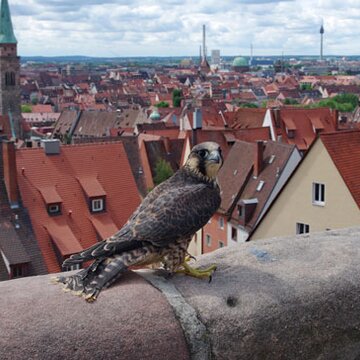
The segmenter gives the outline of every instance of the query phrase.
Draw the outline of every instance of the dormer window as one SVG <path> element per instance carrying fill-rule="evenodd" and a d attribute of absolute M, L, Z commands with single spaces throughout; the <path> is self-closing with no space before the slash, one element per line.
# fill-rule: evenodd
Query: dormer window
<path fill-rule="evenodd" d="M 77 178 L 80 184 L 83 189 L 88 201 L 89 209 L 90 213 L 97 213 L 106 211 L 106 193 L 102 186 L 96 177 L 90 177 L 86 178 Z"/>
<path fill-rule="evenodd" d="M 38 189 L 42 196 L 43 197 L 46 208 L 47 211 L 50 216 L 61 215 L 61 209 L 62 199 L 58 193 L 56 187 L 56 186 L 51 185 L 53 186 L 47 186 L 39 187 Z"/>
<path fill-rule="evenodd" d="M 291 139 L 295 137 L 295 132 L 296 131 L 292 130 L 287 129 L 287 134 L 289 139 L 290 138 Z"/>
<path fill-rule="evenodd" d="M 61 203 L 54 203 L 52 204 L 48 204 L 47 206 L 47 210 L 50 216 L 51 215 L 57 215 L 61 214 Z"/>
<path fill-rule="evenodd" d="M 238 202 L 237 206 L 239 217 L 238 221 L 240 225 L 245 226 L 251 219 L 258 203 L 258 202 L 257 198 L 254 198 L 250 199 L 243 199 Z"/>
<path fill-rule="evenodd" d="M 101 197 L 101 198 L 90 199 L 91 208 L 90 211 L 93 212 L 101 212 L 105 210 L 105 197 Z"/>

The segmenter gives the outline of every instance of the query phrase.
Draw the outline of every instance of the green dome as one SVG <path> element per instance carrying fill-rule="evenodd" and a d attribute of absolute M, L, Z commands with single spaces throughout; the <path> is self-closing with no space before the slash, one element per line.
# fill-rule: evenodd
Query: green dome
<path fill-rule="evenodd" d="M 235 67 L 245 67 L 249 66 L 247 61 L 246 58 L 242 57 L 236 57 L 233 61 L 232 66 Z"/>
<path fill-rule="evenodd" d="M 160 120 L 160 116 L 161 117 L 157 109 L 155 108 L 150 115 L 150 119 L 153 120 Z"/>

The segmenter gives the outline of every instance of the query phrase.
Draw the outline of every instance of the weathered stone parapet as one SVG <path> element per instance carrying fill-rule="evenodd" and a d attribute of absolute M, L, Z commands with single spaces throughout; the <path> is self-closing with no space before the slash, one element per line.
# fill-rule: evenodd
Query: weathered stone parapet
<path fill-rule="evenodd" d="M 218 268 L 211 282 L 180 276 L 166 280 L 149 271 L 125 275 L 117 285 L 101 293 L 96 303 L 90 305 L 81 299 L 62 292 L 59 286 L 49 285 L 49 276 L 20 279 L 0 283 L 0 359 L 111 359 L 201 359 L 201 355 L 213 359 L 358 359 L 360 355 L 360 313 L 359 309 L 360 289 L 360 228 L 301 236 L 257 241 L 222 249 L 198 259 L 198 265 L 218 264 Z M 160 290 L 144 280 L 139 275 L 143 276 Z"/>

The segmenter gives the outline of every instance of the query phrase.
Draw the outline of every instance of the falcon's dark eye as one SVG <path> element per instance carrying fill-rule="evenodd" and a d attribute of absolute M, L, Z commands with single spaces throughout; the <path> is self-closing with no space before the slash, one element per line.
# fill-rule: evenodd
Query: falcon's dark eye
<path fill-rule="evenodd" d="M 207 150 L 202 150 L 198 151 L 198 153 L 201 158 L 205 158 L 207 156 L 208 152 Z"/>

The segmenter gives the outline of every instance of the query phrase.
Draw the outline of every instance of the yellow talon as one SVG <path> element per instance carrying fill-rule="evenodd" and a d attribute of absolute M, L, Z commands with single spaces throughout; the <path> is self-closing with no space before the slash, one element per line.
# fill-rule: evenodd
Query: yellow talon
<path fill-rule="evenodd" d="M 53 284 L 58 284 L 59 282 L 59 278 L 57 277 L 51 277 L 50 279 L 50 283 Z"/>
<path fill-rule="evenodd" d="M 89 295 L 84 296 L 85 300 L 90 303 L 92 303 L 96 301 L 96 296 L 91 294 L 87 294 Z"/>
<path fill-rule="evenodd" d="M 193 268 L 187 264 L 186 259 L 182 265 L 183 269 L 178 270 L 177 273 L 183 273 L 183 274 L 197 278 L 202 278 L 207 277 L 211 280 L 213 272 L 216 270 L 216 265 L 213 265 L 206 269 L 197 269 Z"/>

